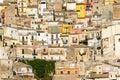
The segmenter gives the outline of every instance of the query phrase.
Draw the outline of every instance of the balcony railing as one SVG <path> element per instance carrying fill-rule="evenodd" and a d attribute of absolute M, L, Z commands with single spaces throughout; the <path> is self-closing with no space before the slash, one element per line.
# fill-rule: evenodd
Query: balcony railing
<path fill-rule="evenodd" d="M 42 52 L 42 55 L 48 55 L 48 52 Z"/>

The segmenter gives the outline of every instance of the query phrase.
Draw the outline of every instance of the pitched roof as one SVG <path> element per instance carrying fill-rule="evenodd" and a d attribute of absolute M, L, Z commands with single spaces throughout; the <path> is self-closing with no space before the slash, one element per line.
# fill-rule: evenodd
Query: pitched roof
<path fill-rule="evenodd" d="M 26 67 L 33 68 L 29 65 L 25 64 L 21 62 L 15 62 L 13 66 L 13 68 L 15 68 Z"/>

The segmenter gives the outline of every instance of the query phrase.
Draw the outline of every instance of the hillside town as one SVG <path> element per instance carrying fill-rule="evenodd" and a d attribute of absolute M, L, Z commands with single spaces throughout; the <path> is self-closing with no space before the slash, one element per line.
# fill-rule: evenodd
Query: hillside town
<path fill-rule="evenodd" d="M 55 61 L 54 73 L 50 73 L 51 79 L 49 80 L 120 80 L 120 0 L 0 0 L 0 80 L 37 80 L 34 68 L 30 65 L 18 61 L 23 60 L 29 61 L 38 59 L 48 61 Z M 50 79 L 38 79 L 41 80 L 48 80 Z M 38 65 L 37 63 L 33 65 Z"/>

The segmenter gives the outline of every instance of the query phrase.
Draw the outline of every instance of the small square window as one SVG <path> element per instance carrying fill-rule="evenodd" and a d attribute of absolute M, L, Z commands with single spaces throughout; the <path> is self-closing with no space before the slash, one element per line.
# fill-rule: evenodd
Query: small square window
<path fill-rule="evenodd" d="M 101 69 L 101 67 L 98 68 Z"/>
<path fill-rule="evenodd" d="M 75 71 L 75 74 L 77 74 L 77 71 Z"/>
<path fill-rule="evenodd" d="M 63 71 L 60 71 L 61 74 L 63 74 Z"/>
<path fill-rule="evenodd" d="M 82 9 L 82 7 L 79 8 Z"/>
<path fill-rule="evenodd" d="M 43 49 L 43 52 L 46 52 L 46 49 Z"/>
<path fill-rule="evenodd" d="M 70 71 L 66 72 L 69 74 L 70 74 Z"/>
<path fill-rule="evenodd" d="M 118 40 L 120 43 L 120 38 Z"/>
<path fill-rule="evenodd" d="M 38 33 L 38 36 L 40 36 L 40 33 Z"/>

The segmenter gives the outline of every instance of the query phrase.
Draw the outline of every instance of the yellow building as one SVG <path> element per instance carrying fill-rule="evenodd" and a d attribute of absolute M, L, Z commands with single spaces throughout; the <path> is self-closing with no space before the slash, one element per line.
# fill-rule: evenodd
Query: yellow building
<path fill-rule="evenodd" d="M 17 2 L 19 10 L 19 14 L 22 15 L 26 15 L 26 9 L 29 4 L 30 6 L 31 1 L 29 0 L 17 0 Z"/>
<path fill-rule="evenodd" d="M 119 0 L 105 0 L 105 5 L 107 5 L 117 2 Z"/>
<path fill-rule="evenodd" d="M 3 3 L 1 3 L 0 6 L 0 11 L 3 10 L 8 6 L 10 5 Z"/>
<path fill-rule="evenodd" d="M 85 4 L 83 3 L 77 3 L 76 6 L 76 13 L 78 14 L 78 18 L 82 18 L 85 17 Z"/>
<path fill-rule="evenodd" d="M 67 34 L 71 33 L 72 27 L 71 29 L 72 26 L 67 24 L 63 24 L 62 28 L 62 32 L 63 34 Z"/>

